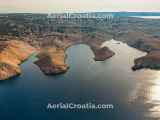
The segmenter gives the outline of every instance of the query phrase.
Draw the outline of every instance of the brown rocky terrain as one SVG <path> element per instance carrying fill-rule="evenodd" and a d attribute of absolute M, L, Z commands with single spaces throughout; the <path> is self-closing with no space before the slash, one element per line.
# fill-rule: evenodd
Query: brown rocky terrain
<path fill-rule="evenodd" d="M 78 34 L 76 35 L 68 35 L 66 38 L 64 34 L 56 33 L 55 33 L 51 35 L 53 36 L 57 36 L 54 41 L 55 42 L 50 43 L 50 45 L 48 45 L 46 44 L 47 47 L 42 46 L 40 52 L 38 55 L 39 60 L 35 62 L 36 66 L 37 64 L 43 72 L 48 75 L 57 74 L 63 73 L 67 71 L 69 67 L 65 62 L 66 55 L 65 52 L 67 48 L 73 45 L 78 44 L 85 44 L 89 46 L 93 52 L 95 56 L 94 60 L 95 59 L 97 61 L 103 61 L 113 56 L 114 54 L 115 53 L 108 49 L 110 48 L 104 47 L 102 48 L 100 47 L 104 40 L 97 37 L 99 36 L 94 37 L 96 38 L 92 38 Z M 59 40 L 59 36 L 61 36 L 61 40 Z"/>
<path fill-rule="evenodd" d="M 160 51 L 152 51 L 150 52 L 145 56 L 140 58 L 139 58 L 135 60 L 135 65 L 133 66 L 133 70 L 135 70 L 143 68 L 158 69 L 160 69 Z"/>
<path fill-rule="evenodd" d="M 8 79 L 15 76 L 19 75 L 21 72 L 20 66 L 19 65 L 29 57 L 29 56 L 36 50 L 27 43 L 21 41 L 15 40 L 12 40 L 8 41 L 1 41 L 0 44 L 0 80 L 3 80 Z"/>
<path fill-rule="evenodd" d="M 110 48 L 104 47 L 102 48 L 96 49 L 92 48 L 92 50 L 93 50 L 95 55 L 94 60 L 97 61 L 103 61 L 113 56 L 114 55 L 116 54 L 109 49 Z"/>
<path fill-rule="evenodd" d="M 69 66 L 65 64 L 65 57 L 66 57 L 64 49 L 60 48 L 59 48 L 52 46 L 53 47 L 45 48 L 39 53 L 37 57 L 39 58 L 39 60 L 35 62 L 46 75 L 58 74 L 66 72 L 69 67 L 67 67 Z"/>

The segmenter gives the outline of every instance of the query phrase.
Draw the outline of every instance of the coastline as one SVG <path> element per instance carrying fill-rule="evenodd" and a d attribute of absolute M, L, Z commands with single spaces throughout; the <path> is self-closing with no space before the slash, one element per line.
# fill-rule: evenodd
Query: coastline
<path fill-rule="evenodd" d="M 55 45 L 47 46 L 46 48 L 42 48 L 41 52 L 38 55 L 39 60 L 38 60 L 34 63 L 39 66 L 39 67 L 43 72 L 44 74 L 49 75 L 63 74 L 64 73 L 69 69 L 69 64 L 68 66 L 65 62 L 66 56 L 66 50 L 70 47 L 79 44 L 84 44 L 90 47 L 90 48 L 94 54 L 95 57 L 94 58 L 95 61 L 103 61 L 113 56 L 115 53 L 110 50 L 109 48 L 105 47 L 101 47 L 101 45 L 104 41 L 97 38 L 95 38 L 93 43 L 90 41 L 94 39 L 84 39 L 83 41 L 79 40 L 81 38 L 75 38 L 75 39 L 72 38 L 68 36 L 67 39 L 61 40 L 65 42 L 63 44 L 59 43 L 56 47 Z"/>
<path fill-rule="evenodd" d="M 21 74 L 21 70 L 20 65 L 21 64 L 28 59 L 31 55 L 32 54 L 35 52 L 35 48 L 34 48 L 28 44 L 24 42 L 17 40 L 13 40 L 9 41 L 1 42 L 1 48 L 4 50 L 1 50 L 0 55 L 0 80 L 5 80 L 10 78 L 15 77 Z"/>

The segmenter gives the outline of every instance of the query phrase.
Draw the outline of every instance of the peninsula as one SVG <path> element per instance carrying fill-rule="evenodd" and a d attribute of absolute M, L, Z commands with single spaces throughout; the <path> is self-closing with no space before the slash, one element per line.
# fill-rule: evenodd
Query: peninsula
<path fill-rule="evenodd" d="M 24 61 L 33 53 L 34 53 L 35 49 L 32 47 L 27 43 L 20 41 L 16 40 L 12 40 L 10 41 L 1 41 L 0 44 L 0 80 L 1 80 L 9 79 L 10 78 L 18 75 L 21 74 L 21 70 L 19 65 Z"/>

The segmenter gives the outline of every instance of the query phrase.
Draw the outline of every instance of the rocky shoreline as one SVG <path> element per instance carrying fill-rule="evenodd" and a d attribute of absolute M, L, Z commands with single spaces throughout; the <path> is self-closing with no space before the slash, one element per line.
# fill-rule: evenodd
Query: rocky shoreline
<path fill-rule="evenodd" d="M 55 75 L 63 73 L 67 71 L 69 67 L 66 63 L 65 65 L 65 57 L 66 59 L 65 51 L 63 49 L 59 48 L 57 48 L 53 46 L 54 47 L 46 48 L 44 49 L 46 50 L 43 50 L 39 53 L 37 57 L 38 57 L 39 60 L 38 60 L 34 63 L 39 66 L 42 72 L 47 75 Z"/>
<path fill-rule="evenodd" d="M 114 39 L 128 44 L 128 45 L 137 49 L 149 53 L 145 56 L 140 58 L 135 59 L 135 64 L 132 69 L 135 70 L 143 68 L 160 69 L 160 56 L 160 24 L 159 20 L 147 19 L 128 17 L 115 17 L 115 21 L 110 22 L 104 21 L 98 22 L 97 23 L 98 19 L 83 20 L 78 21 L 74 19 L 69 20 L 61 20 L 57 19 L 51 20 L 46 17 L 46 15 L 38 15 L 32 14 L 28 15 L 20 14 L 11 15 L 7 14 L 2 16 L 0 20 L 0 81 L 20 74 L 21 72 L 19 65 L 25 60 L 33 53 L 34 49 L 36 49 L 38 59 L 35 63 L 45 74 L 49 75 L 56 74 L 60 74 L 65 72 L 70 68 L 65 62 L 66 56 L 65 52 L 67 48 L 76 44 L 83 44 L 88 45 L 93 52 L 95 61 L 103 61 L 113 56 L 115 53 L 107 47 L 101 47 L 102 43 L 107 40 Z"/>
<path fill-rule="evenodd" d="M 1 49 L 0 54 L 0 80 L 4 80 L 17 76 L 21 74 L 20 64 L 27 59 L 28 59 L 29 56 L 34 52 L 35 52 L 35 49 L 32 47 L 27 43 L 17 40 L 13 40 L 9 41 L 6 41 L 0 42 L 0 51 Z"/>
<path fill-rule="evenodd" d="M 29 42 L 23 42 L 27 40 L 13 40 L 1 41 L 0 46 L 1 49 L 0 54 L 0 80 L 4 80 L 17 76 L 21 74 L 20 64 L 27 59 L 28 59 L 29 56 L 35 52 L 37 53 L 37 57 L 38 59 L 35 63 L 45 75 L 55 75 L 65 73 L 69 68 L 69 64 L 68 66 L 65 62 L 66 56 L 67 56 L 65 52 L 69 47 L 77 44 L 84 44 L 89 46 L 93 52 L 95 56 L 94 59 L 96 61 L 103 61 L 113 56 L 115 54 L 109 48 L 105 47 L 101 47 L 101 45 L 105 40 L 100 38 L 97 36 L 94 38 L 87 37 L 84 35 L 78 35 L 80 34 L 74 35 L 68 35 L 67 38 L 64 34 L 58 33 L 52 33 L 51 37 L 55 36 L 54 37 L 54 41 L 52 38 L 52 43 L 50 43 L 50 38 L 44 42 L 40 43 L 40 44 L 37 48 L 37 42 L 35 47 L 35 45 L 30 45 Z"/>
<path fill-rule="evenodd" d="M 134 61 L 134 66 L 132 68 L 133 70 L 137 70 L 145 68 L 154 69 L 160 69 L 160 38 L 155 38 L 155 37 L 144 33 L 140 31 L 129 31 L 131 32 L 127 32 L 127 33 L 120 36 L 116 36 L 118 37 L 115 39 L 122 41 L 126 43 L 130 46 L 142 51 L 147 52 L 147 55 L 139 58 L 136 58 Z"/>
<path fill-rule="evenodd" d="M 43 72 L 44 74 L 49 75 L 54 75 L 63 73 L 68 72 L 66 71 L 70 68 L 69 67 L 65 62 L 66 57 L 65 50 L 60 48 L 52 47 L 48 48 L 46 48 L 44 53 L 44 50 L 42 50 L 37 56 L 39 60 L 36 61 L 35 64 L 38 65 Z M 98 48 L 100 49 L 93 48 L 95 49 L 92 48 L 92 50 L 95 55 L 94 60 L 97 61 L 103 61 L 113 56 L 114 54 L 115 53 L 111 51 L 106 47 L 102 48 Z"/>
<path fill-rule="evenodd" d="M 153 69 L 160 70 L 160 51 L 153 51 L 149 52 L 146 56 L 136 59 L 135 59 L 134 63 L 135 61 L 135 65 L 131 68 L 134 70 L 143 69 L 144 68 L 148 68 Z"/>
<path fill-rule="evenodd" d="M 103 61 L 113 56 L 115 53 L 110 50 L 109 48 L 105 47 L 100 47 L 104 40 L 100 40 L 99 38 L 95 38 L 93 39 L 87 38 L 87 37 L 82 40 L 81 40 L 82 35 L 73 36 L 69 36 L 66 38 L 65 38 L 62 33 L 61 35 L 63 39 L 61 41 L 64 41 L 62 42 L 61 43 L 60 40 L 58 40 L 59 42 L 57 43 L 58 42 L 52 43 L 54 44 L 46 47 L 43 47 L 37 57 L 40 58 L 34 63 L 39 66 L 43 73 L 47 75 L 53 75 L 65 73 L 69 68 L 69 64 L 68 66 L 65 62 L 66 56 L 67 56 L 65 52 L 69 47 L 74 45 L 77 44 L 85 44 L 89 46 L 93 52 L 95 56 L 94 59 L 96 61 Z"/>
<path fill-rule="evenodd" d="M 21 74 L 21 70 L 19 66 L 22 62 L 28 58 L 35 50 L 39 49 L 37 57 L 38 59 L 35 63 L 41 70 L 44 74 L 49 75 L 54 75 L 66 73 L 70 66 L 65 63 L 66 55 L 65 51 L 71 46 L 78 44 L 83 44 L 88 45 L 93 52 L 94 54 L 94 60 L 97 61 L 103 61 L 115 55 L 116 54 L 107 47 L 101 47 L 102 43 L 106 40 L 102 38 L 98 35 L 97 35 L 93 38 L 84 34 L 67 35 L 60 33 L 53 33 L 46 37 L 48 38 L 43 37 L 43 39 L 47 39 L 48 40 L 39 43 L 38 48 L 37 46 L 37 42 L 35 47 L 35 45 L 29 45 L 30 42 L 23 42 L 27 40 L 15 40 L 1 41 L 0 46 L 1 50 L 0 55 L 0 80 L 4 80 Z M 136 70 L 144 68 L 156 69 L 160 69 L 160 52 L 159 47 L 160 49 L 160 43 L 159 39 L 155 38 L 145 35 L 133 37 L 131 37 L 141 32 L 137 33 L 132 32 L 127 35 L 129 36 L 124 39 L 124 35 L 117 38 L 117 40 L 121 40 L 122 39 L 130 46 L 146 52 L 149 53 L 145 56 L 140 58 L 135 59 L 134 63 L 136 64 L 131 69 Z"/>

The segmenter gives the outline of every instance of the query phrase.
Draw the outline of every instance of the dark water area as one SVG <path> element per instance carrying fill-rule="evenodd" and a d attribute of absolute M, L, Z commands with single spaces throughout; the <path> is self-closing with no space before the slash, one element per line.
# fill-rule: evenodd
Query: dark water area
<path fill-rule="evenodd" d="M 103 44 L 103 46 L 107 45 L 117 54 L 109 59 L 105 61 L 99 62 L 95 62 L 93 59 L 94 55 L 88 46 L 84 45 L 77 45 L 70 47 L 67 51 L 67 58 L 66 62 L 71 66 L 68 72 L 62 75 L 52 76 L 45 76 L 40 70 L 33 62 L 37 59 L 33 56 L 27 61 L 21 65 L 22 69 L 22 73 L 20 76 L 7 81 L 0 82 L 0 119 L 5 120 L 75 120 L 135 120 L 158 120 L 160 117 L 160 72 L 152 70 L 142 70 L 134 72 L 130 69 L 132 68 L 134 59 L 141 56 L 146 54 L 142 52 L 130 47 L 123 43 L 112 40 Z M 82 104 L 90 102 L 100 104 L 114 104 L 114 109 L 96 110 L 61 110 L 63 109 L 56 110 L 50 110 L 46 109 L 47 103 L 61 103 L 59 102 L 66 103 L 82 103 Z"/>

